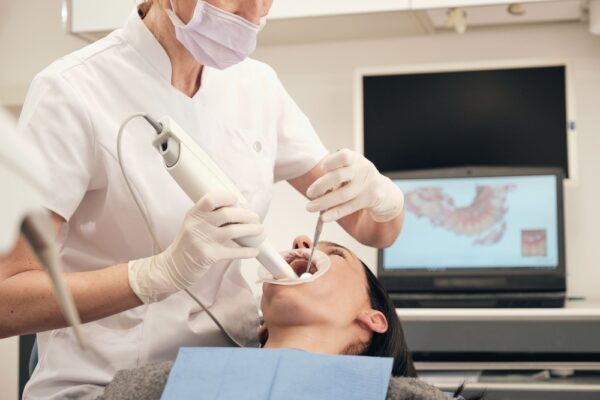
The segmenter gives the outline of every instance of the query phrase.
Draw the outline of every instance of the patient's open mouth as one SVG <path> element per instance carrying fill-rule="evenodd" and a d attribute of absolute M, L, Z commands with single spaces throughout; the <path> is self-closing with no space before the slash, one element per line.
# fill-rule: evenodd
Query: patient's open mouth
<path fill-rule="evenodd" d="M 285 259 L 299 277 L 306 272 L 308 261 L 308 255 L 304 256 L 305 255 L 294 255 L 289 256 L 291 257 Z M 313 261 L 309 272 L 314 275 L 317 271 L 317 269 Z"/>
<path fill-rule="evenodd" d="M 290 266 L 297 276 L 297 278 L 285 279 L 275 279 L 272 275 L 267 278 L 268 273 L 263 268 L 259 269 L 259 277 L 262 273 L 260 283 L 278 285 L 299 285 L 311 282 L 318 279 L 330 269 L 331 261 L 327 254 L 315 248 L 313 261 L 307 274 L 308 259 L 312 249 L 305 248 L 289 250 L 281 253 L 284 259 Z"/>

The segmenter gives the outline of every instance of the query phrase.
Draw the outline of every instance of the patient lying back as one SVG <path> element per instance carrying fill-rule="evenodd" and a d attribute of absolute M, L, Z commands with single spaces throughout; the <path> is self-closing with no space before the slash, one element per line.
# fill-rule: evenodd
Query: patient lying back
<path fill-rule="evenodd" d="M 321 278 L 309 283 L 291 286 L 264 284 L 261 305 L 265 322 L 259 329 L 258 334 L 263 348 L 294 348 L 316 353 L 339 355 L 364 355 L 378 357 L 388 357 L 393 359 L 392 378 L 389 388 L 388 399 L 448 399 L 448 397 L 435 388 L 417 379 L 413 364 L 395 308 L 384 289 L 370 270 L 351 250 L 330 242 L 320 242 L 316 247 L 329 256 L 331 263 L 330 269 Z M 117 374 L 101 399 L 125 399 L 132 398 L 159 399 L 172 366 L 172 362 L 146 366 L 136 370 L 122 371 Z M 299 252 L 296 258 L 288 261 L 299 275 L 307 269 L 308 256 L 307 252 Z M 299 236 L 292 242 L 295 249 L 310 249 L 312 243 L 307 236 Z"/>

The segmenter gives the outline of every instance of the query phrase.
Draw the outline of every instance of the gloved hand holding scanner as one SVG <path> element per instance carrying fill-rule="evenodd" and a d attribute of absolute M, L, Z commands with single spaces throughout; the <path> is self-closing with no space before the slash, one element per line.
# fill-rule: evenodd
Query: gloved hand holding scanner
<path fill-rule="evenodd" d="M 120 145 L 125 126 L 133 118 L 142 117 L 153 127 L 157 135 L 153 143 L 164 160 L 166 169 L 190 198 L 198 203 L 187 213 L 181 230 L 172 244 L 164 251 L 154 256 L 130 262 L 128 272 L 130 287 L 144 303 L 159 301 L 176 292 L 190 287 L 209 266 L 221 260 L 256 258 L 275 278 L 287 281 L 299 281 L 297 274 L 267 240 L 257 214 L 249 210 L 245 199 L 230 180 L 204 151 L 168 116 L 158 121 L 144 114 L 132 115 L 122 124 L 118 137 L 119 160 L 121 160 Z M 126 180 L 126 170 L 121 165 Z M 235 246 L 232 241 L 240 246 Z"/>
<path fill-rule="evenodd" d="M 201 198 L 186 215 L 183 225 L 173 243 L 164 251 L 155 256 L 129 262 L 129 281 L 133 291 L 145 303 L 159 301 L 176 292 L 187 288 L 193 284 L 204 271 L 217 262 L 223 260 L 255 258 L 259 253 L 257 248 L 236 246 L 230 241 L 244 237 L 261 235 L 264 229 L 260 224 L 258 215 L 248 209 L 237 206 L 238 199 L 234 194 L 218 188 Z"/>

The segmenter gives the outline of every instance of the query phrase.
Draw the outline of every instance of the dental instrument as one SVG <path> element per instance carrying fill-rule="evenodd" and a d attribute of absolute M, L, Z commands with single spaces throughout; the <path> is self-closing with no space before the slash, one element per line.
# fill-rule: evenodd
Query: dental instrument
<path fill-rule="evenodd" d="M 42 166 L 38 164 L 38 157 L 34 149 L 25 147 L 16 134 L 16 125 L 6 113 L 0 110 L 0 129 L 3 136 L 3 145 L 0 149 L 0 184 L 8 190 L 0 199 L 0 256 L 7 253 L 14 247 L 19 233 L 25 239 L 40 262 L 49 275 L 55 294 L 67 322 L 73 329 L 80 346 L 85 349 L 85 343 L 80 329 L 81 321 L 70 291 L 64 281 L 55 240 L 54 225 L 48 211 L 43 208 L 43 197 L 46 190 L 46 183 L 45 172 Z"/>
<path fill-rule="evenodd" d="M 319 214 L 318 220 L 315 228 L 312 245 L 312 248 L 307 266 L 306 272 L 300 276 L 301 279 L 305 279 L 313 275 L 309 273 L 312 263 L 313 255 L 316 247 L 321 235 L 323 228 L 324 223 L 322 217 L 325 211 L 321 211 Z M 327 194 L 333 190 L 329 189 L 324 193 Z"/>
<path fill-rule="evenodd" d="M 313 239 L 311 252 L 308 261 L 306 272 L 302 274 L 301 278 L 307 274 L 308 274 L 309 277 L 312 276 L 309 272 L 312 264 L 313 255 L 315 250 L 323 228 L 323 223 L 322 216 L 324 212 L 323 211 L 319 213 L 319 215 L 318 220 L 315 229 Z"/>
<path fill-rule="evenodd" d="M 117 159 L 126 184 L 133 199 L 142 216 L 151 237 L 156 250 L 162 251 L 160 243 L 145 212 L 140 200 L 133 189 L 133 185 L 126 172 L 123 161 L 122 142 L 126 127 L 133 119 L 142 118 L 153 128 L 157 135 L 152 143 L 164 160 L 166 169 L 192 201 L 196 202 L 209 192 L 216 189 L 224 189 L 237 195 L 240 206 L 247 206 L 247 202 L 237 188 L 206 153 L 168 116 L 156 120 L 145 113 L 141 112 L 130 115 L 120 126 L 117 136 Z M 300 279 L 293 269 L 275 249 L 266 238 L 265 233 L 257 237 L 240 238 L 236 241 L 239 245 L 257 247 L 260 253 L 256 258 L 274 278 L 273 282 L 284 284 L 293 284 L 308 283 L 322 276 L 329 268 L 329 257 L 324 257 L 325 261 L 321 263 L 322 267 L 317 272 L 306 279 Z M 239 347 L 244 347 L 240 342 L 236 340 L 205 305 L 188 289 L 184 289 L 188 296 L 197 303 L 232 344 Z"/>
<path fill-rule="evenodd" d="M 81 348 L 85 349 L 85 341 L 80 329 L 81 321 L 72 296 L 63 278 L 57 249 L 54 240 L 54 228 L 53 223 L 48 213 L 44 212 L 32 213 L 24 218 L 21 229 L 21 233 L 49 275 L 55 294 L 68 324 L 72 327 L 78 342 Z"/>
<path fill-rule="evenodd" d="M 237 188 L 197 143 L 193 140 L 176 124 L 174 120 L 167 116 L 157 121 L 146 115 L 145 119 L 155 130 L 158 136 L 152 142 L 164 160 L 167 170 L 192 201 L 196 202 L 210 191 L 221 188 L 233 193 L 238 197 L 239 205 L 243 207 L 248 207 L 247 202 Z M 239 245 L 259 248 L 259 255 L 255 258 L 277 279 L 299 279 L 291 266 L 281 257 L 264 233 L 255 237 L 247 237 L 235 240 Z"/>

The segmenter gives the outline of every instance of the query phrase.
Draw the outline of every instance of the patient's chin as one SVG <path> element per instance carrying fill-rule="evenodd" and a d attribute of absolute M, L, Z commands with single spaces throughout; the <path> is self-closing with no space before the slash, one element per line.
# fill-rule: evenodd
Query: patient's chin
<path fill-rule="evenodd" d="M 290 290 L 298 286 L 269 285 L 270 287 L 265 287 L 262 302 L 262 308 L 265 321 L 272 325 L 276 322 L 280 324 L 293 325 L 307 324 L 312 321 L 314 312 L 309 305 L 313 303 L 306 296 L 300 295 L 298 291 Z"/>

